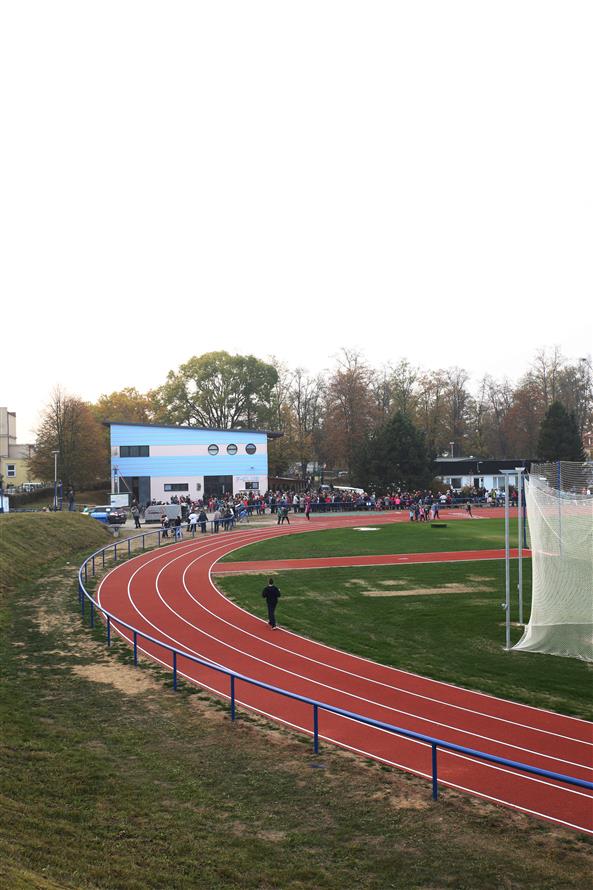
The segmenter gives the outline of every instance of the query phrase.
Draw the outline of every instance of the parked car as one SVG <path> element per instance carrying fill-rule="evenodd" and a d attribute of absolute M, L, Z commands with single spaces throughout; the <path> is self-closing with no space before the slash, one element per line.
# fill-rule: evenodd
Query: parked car
<path fill-rule="evenodd" d="M 95 519 L 105 524 L 114 525 L 124 525 L 127 519 L 127 514 L 126 510 L 120 507 L 113 507 L 109 505 L 97 506 L 85 509 L 83 512 Z"/>
<path fill-rule="evenodd" d="M 169 504 L 165 505 L 162 504 L 158 505 L 150 505 L 146 507 L 144 517 L 145 524 L 152 523 L 156 523 L 160 524 L 162 515 L 165 513 L 171 522 L 179 516 L 182 516 L 181 506 Z"/>

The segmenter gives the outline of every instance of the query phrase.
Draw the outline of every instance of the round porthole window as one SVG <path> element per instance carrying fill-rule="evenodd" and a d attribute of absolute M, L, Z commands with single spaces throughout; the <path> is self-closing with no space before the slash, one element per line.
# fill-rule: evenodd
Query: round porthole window
<path fill-rule="evenodd" d="M 251 443 L 246 445 L 246 453 L 250 455 L 256 453 L 256 446 Z"/>
<path fill-rule="evenodd" d="M 227 447 L 227 453 L 230 455 L 235 455 L 237 452 L 237 445 L 235 444 L 229 444 Z"/>
<path fill-rule="evenodd" d="M 218 445 L 214 444 L 210 444 L 208 448 L 208 453 L 213 456 L 218 454 L 219 453 L 219 449 Z"/>

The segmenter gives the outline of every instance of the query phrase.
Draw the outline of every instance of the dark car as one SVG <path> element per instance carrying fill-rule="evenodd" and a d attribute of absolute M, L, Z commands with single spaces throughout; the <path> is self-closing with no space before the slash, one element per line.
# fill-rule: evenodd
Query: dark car
<path fill-rule="evenodd" d="M 96 506 L 89 510 L 88 515 L 97 520 L 105 524 L 114 525 L 124 525 L 127 519 L 127 512 L 122 507 L 112 507 L 108 505 L 104 506 Z"/>

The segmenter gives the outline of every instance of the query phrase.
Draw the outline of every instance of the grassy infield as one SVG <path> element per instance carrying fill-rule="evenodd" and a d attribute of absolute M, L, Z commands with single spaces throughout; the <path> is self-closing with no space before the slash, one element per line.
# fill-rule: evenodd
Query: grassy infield
<path fill-rule="evenodd" d="M 425 782 L 326 748 L 316 762 L 307 741 L 245 715 L 232 727 L 223 707 L 188 687 L 174 695 L 169 678 L 153 666 L 133 669 L 128 651 L 120 645 L 108 655 L 101 630 L 83 629 L 77 611 L 74 565 L 93 548 L 103 533 L 82 516 L 29 516 L 26 523 L 0 526 L 1 548 L 26 560 L 27 569 L 16 573 L 1 601 L 0 786 L 0 886 L 10 888 L 79 888 L 362 888 L 589 887 L 592 840 L 447 790 L 435 805 Z M 284 577 L 283 619 L 302 601 L 311 609 L 306 572 Z M 328 601 L 335 628 L 350 611 L 349 599 Z M 400 604 L 406 597 L 364 597 L 364 609 Z M 419 603 L 460 599 L 466 594 L 441 594 L 413 599 Z M 51 576 L 33 554 L 45 549 L 51 554 Z M 357 635 L 381 637 L 370 623 Z M 383 577 L 369 577 L 367 589 L 377 589 Z M 464 622 L 465 645 L 475 632 Z M 308 633 L 325 624 L 321 620 L 308 624 Z M 363 585 L 342 588 L 349 595 Z M 419 587 L 418 575 L 408 582 Z"/>
<path fill-rule="evenodd" d="M 501 606 L 505 598 L 504 560 L 460 563 L 312 570 L 276 573 L 275 579 L 283 594 L 278 611 L 279 620 L 298 632 L 374 660 L 467 687 L 593 720 L 592 667 L 576 660 L 521 652 L 505 653 L 505 613 Z M 381 526 L 374 532 L 360 532 L 353 529 L 325 531 L 312 537 L 306 534 L 262 542 L 227 556 L 224 561 L 420 552 L 489 549 L 504 547 L 502 520 L 452 522 L 444 529 L 416 523 Z M 263 575 L 223 576 L 217 582 L 227 594 L 247 609 L 261 611 L 261 591 L 268 577 Z M 511 562 L 512 642 L 517 642 L 523 632 L 517 623 L 517 564 Z M 531 593 L 531 561 L 524 560 L 524 618 L 529 616 Z M 515 546 L 518 530 L 513 522 L 510 539 Z"/>

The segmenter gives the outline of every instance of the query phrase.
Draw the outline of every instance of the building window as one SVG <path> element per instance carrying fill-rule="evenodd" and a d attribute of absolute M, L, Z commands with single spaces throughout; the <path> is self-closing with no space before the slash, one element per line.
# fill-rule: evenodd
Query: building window
<path fill-rule="evenodd" d="M 249 482 L 245 482 L 245 490 L 248 491 L 259 490 L 259 481 L 253 481 Z"/>
<path fill-rule="evenodd" d="M 149 457 L 149 445 L 134 445 L 132 446 L 120 446 L 120 457 Z"/>
<path fill-rule="evenodd" d="M 217 455 L 219 453 L 219 449 L 218 445 L 214 444 L 212 444 L 208 446 L 208 453 L 213 456 Z"/>
<path fill-rule="evenodd" d="M 17 474 L 16 471 L 16 465 L 12 464 L 7 464 L 6 467 L 7 473 L 7 477 L 10 478 L 15 478 Z"/>
<path fill-rule="evenodd" d="M 256 446 L 251 443 L 246 445 L 246 453 L 250 455 L 256 453 Z"/>
<path fill-rule="evenodd" d="M 238 449 L 236 444 L 229 444 L 226 449 L 228 454 L 230 455 L 234 455 L 236 454 Z"/>
<path fill-rule="evenodd" d="M 168 492 L 185 491 L 189 491 L 189 485 L 186 483 L 165 483 L 164 486 L 164 491 Z"/>

